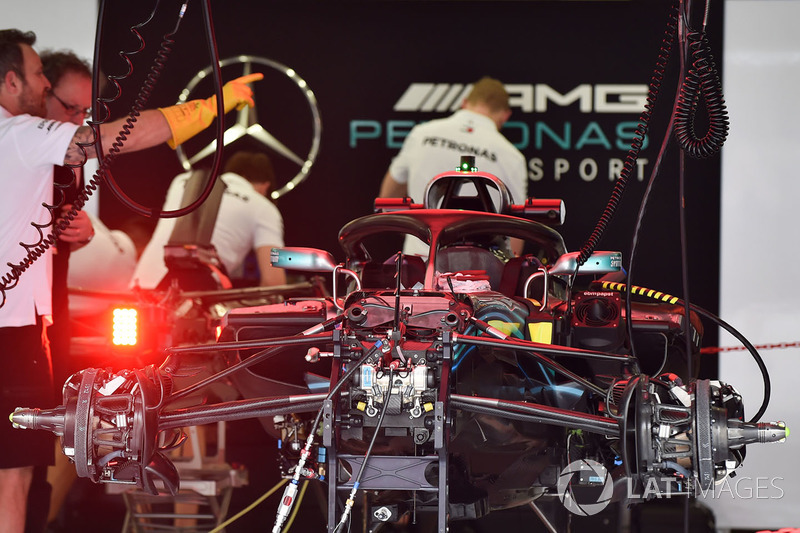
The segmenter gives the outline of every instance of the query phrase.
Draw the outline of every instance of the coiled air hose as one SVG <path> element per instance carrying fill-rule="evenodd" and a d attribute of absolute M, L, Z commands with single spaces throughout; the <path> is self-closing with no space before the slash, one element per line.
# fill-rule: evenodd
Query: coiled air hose
<path fill-rule="evenodd" d="M 675 39 L 677 15 L 677 5 L 671 9 L 655 68 L 651 77 L 645 107 L 640 116 L 637 127 L 622 169 L 605 209 L 590 236 L 581 249 L 577 261 L 578 266 L 582 266 L 586 262 L 598 245 L 602 236 L 615 213 L 627 185 L 628 180 L 636 166 L 639 153 L 643 147 L 646 135 L 670 55 L 671 49 Z"/>
<path fill-rule="evenodd" d="M 691 156 L 697 158 L 705 158 L 717 154 L 728 136 L 729 122 L 721 85 L 710 50 L 708 41 L 704 33 L 690 32 L 687 36 L 688 47 L 691 53 L 692 65 L 688 71 L 681 88 L 675 113 L 675 135 L 682 149 Z M 695 130 L 695 121 L 701 97 L 704 101 L 708 117 L 707 131 L 703 137 L 699 137 Z"/>

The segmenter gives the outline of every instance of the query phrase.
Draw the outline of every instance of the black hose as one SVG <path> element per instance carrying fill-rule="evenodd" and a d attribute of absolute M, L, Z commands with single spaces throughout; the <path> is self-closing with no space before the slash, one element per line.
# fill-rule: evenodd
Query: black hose
<path fill-rule="evenodd" d="M 750 353 L 757 365 L 762 376 L 764 387 L 764 396 L 760 408 L 749 422 L 753 423 L 758 422 L 765 412 L 768 406 L 771 393 L 771 382 L 768 370 L 762 358 L 754 346 L 735 328 L 711 312 L 691 303 L 690 309 L 713 322 L 727 331 L 737 339 Z M 671 295 L 636 286 L 631 286 L 631 293 L 658 299 L 676 305 L 684 305 L 680 299 Z M 625 284 L 613 282 L 601 282 L 600 286 L 604 289 L 609 290 L 624 291 L 626 288 Z"/>
<path fill-rule="evenodd" d="M 115 101 L 123 94 L 119 81 L 125 81 L 133 72 L 133 64 L 130 57 L 143 51 L 145 47 L 145 41 L 139 30 L 151 22 L 160 4 L 158 0 L 147 20 L 130 28 L 140 45 L 137 50 L 126 52 L 119 52 L 119 56 L 127 63 L 128 69 L 124 75 L 110 75 L 106 78 L 112 83 L 117 93 L 112 97 L 101 97 L 98 72 L 101 58 L 100 53 L 103 41 L 103 23 L 105 2 L 101 2 L 95 43 L 94 60 L 95 68 L 93 74 L 93 120 L 88 121 L 95 135 L 91 143 L 78 143 L 81 150 L 85 146 L 94 145 L 98 161 L 100 161 L 99 169 L 87 183 L 79 195 L 79 205 L 83 206 L 93 191 L 97 190 L 101 179 L 107 183 L 114 194 L 124 202 L 129 199 L 121 190 L 111 174 L 110 168 L 121 147 L 148 101 L 166 64 L 174 42 L 173 38 L 180 26 L 187 4 L 183 4 L 174 28 L 164 36 L 155 60 L 131 108 L 122 130 L 116 138 L 107 157 L 103 153 L 100 131 L 100 126 L 111 115 L 107 104 Z M 102 120 L 96 120 L 99 114 L 98 104 L 102 104 L 105 113 Z"/>
<path fill-rule="evenodd" d="M 762 402 L 757 412 L 749 421 L 749 423 L 755 423 L 759 421 L 764 414 L 768 407 L 771 395 L 771 382 L 768 370 L 762 358 L 755 347 L 738 331 L 732 326 L 714 314 L 693 304 L 689 307 L 694 311 L 712 321 L 727 331 L 743 344 L 744 347 L 748 350 L 758 367 L 762 377 L 764 389 Z"/>
<path fill-rule="evenodd" d="M 675 135 L 682 149 L 691 156 L 697 158 L 706 158 L 718 153 L 727 138 L 729 127 L 729 121 L 719 76 L 709 49 L 709 44 L 705 35 L 697 32 L 691 32 L 686 36 L 692 59 L 692 65 L 687 74 L 682 86 L 676 110 L 675 123 Z M 708 119 L 707 132 L 701 138 L 695 131 L 695 120 L 701 97 L 705 103 Z"/>
<path fill-rule="evenodd" d="M 652 192 L 671 138 L 674 130 L 675 116 L 680 92 L 677 88 L 673 101 L 673 107 L 663 140 L 651 172 L 639 207 L 631 241 L 626 278 L 626 289 L 629 293 L 634 275 L 634 267 L 640 233 L 643 226 L 644 217 L 651 198 Z M 629 320 L 626 325 L 630 347 L 631 355 L 637 358 L 636 345 L 633 333 L 633 322 Z M 632 316 L 631 298 L 625 298 L 625 316 Z M 681 72 L 683 72 L 685 61 L 682 47 L 679 59 Z"/>
<path fill-rule="evenodd" d="M 641 114 L 628 154 L 606 207 L 589 238 L 583 246 L 577 259 L 577 263 L 580 267 L 586 262 L 598 245 L 621 200 L 629 178 L 636 166 L 636 162 L 644 142 L 652 114 L 661 85 L 674 41 L 676 29 L 677 5 L 670 12 L 667 26 L 654 71 L 651 77 L 645 108 Z"/>
<path fill-rule="evenodd" d="M 205 0 L 202 4 L 206 39 L 212 62 L 212 77 L 217 93 L 217 147 L 215 151 L 208 180 L 199 197 L 187 206 L 176 210 L 166 211 L 141 205 L 132 199 L 121 190 L 109 172 L 112 160 L 120 153 L 121 144 L 126 138 L 149 98 L 156 81 L 160 75 L 170 50 L 172 33 L 166 35 L 152 68 L 132 108 L 122 131 L 103 160 L 96 174 L 105 180 L 113 194 L 131 211 L 144 216 L 156 218 L 173 218 L 185 215 L 197 209 L 210 194 L 218 175 L 221 164 L 222 143 L 220 142 L 224 134 L 224 104 L 221 97 L 222 87 L 219 59 L 209 1 Z M 120 93 L 119 85 L 115 80 L 127 78 L 132 72 L 132 64 L 127 54 L 119 54 L 128 62 L 129 70 L 123 77 L 108 76 L 117 87 L 117 94 L 112 100 L 117 99 Z M 183 8 L 179 17 L 179 23 L 183 16 Z M 177 31 L 178 24 L 173 32 Z"/>

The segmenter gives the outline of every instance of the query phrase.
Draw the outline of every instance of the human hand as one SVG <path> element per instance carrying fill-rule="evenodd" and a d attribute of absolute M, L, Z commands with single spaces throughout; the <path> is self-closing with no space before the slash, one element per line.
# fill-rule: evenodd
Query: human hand
<path fill-rule="evenodd" d="M 223 100 L 226 113 L 234 109 L 240 110 L 247 105 L 254 106 L 253 93 L 252 89 L 248 84 L 263 79 L 263 73 L 255 73 L 249 75 L 240 77 L 230 81 L 223 86 Z M 216 107 L 216 99 L 212 96 L 212 103 Z"/>
<path fill-rule="evenodd" d="M 173 138 L 168 141 L 170 147 L 175 148 L 209 126 L 217 116 L 216 94 L 208 98 L 196 100 L 160 109 L 168 123 Z M 234 109 L 241 109 L 247 105 L 254 106 L 253 91 L 247 84 L 264 78 L 262 73 L 256 73 L 231 80 L 223 86 L 223 100 L 226 113 Z"/>
<path fill-rule="evenodd" d="M 60 240 L 76 245 L 85 245 L 94 237 L 94 230 L 89 215 L 83 211 L 77 211 L 76 215 L 67 227 L 63 230 L 59 236 Z M 63 219 L 73 206 L 69 204 L 62 206 L 60 220 Z"/>

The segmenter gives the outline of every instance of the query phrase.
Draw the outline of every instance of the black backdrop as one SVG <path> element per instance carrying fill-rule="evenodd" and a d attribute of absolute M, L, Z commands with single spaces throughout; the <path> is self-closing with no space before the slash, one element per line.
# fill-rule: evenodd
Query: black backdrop
<path fill-rule="evenodd" d="M 489 75 L 506 82 L 515 101 L 511 123 L 503 132 L 520 147 L 530 164 L 529 195 L 565 199 L 568 220 L 562 229 L 569 249 L 578 250 L 590 234 L 613 189 L 608 169 L 613 160 L 624 160 L 640 112 L 623 109 L 630 98 L 641 99 L 650 80 L 663 39 L 673 0 L 588 1 L 283 1 L 231 0 L 213 2 L 213 18 L 220 59 L 242 54 L 265 57 L 293 68 L 316 94 L 322 118 L 321 151 L 307 181 L 277 201 L 286 223 L 286 245 L 326 248 L 342 258 L 336 239 L 338 229 L 349 220 L 369 213 L 383 176 L 409 125 L 449 114 L 449 110 L 422 111 L 423 100 L 415 100 L 402 109 L 394 108 L 411 84 L 437 84 L 449 88 Z M 677 145 L 669 144 L 641 231 L 633 283 L 681 295 L 679 220 L 679 162 Z M 718 156 L 702 161 L 686 159 L 685 188 L 692 301 L 713 311 L 718 307 L 720 168 Z M 638 169 L 632 176 L 620 207 L 598 249 L 622 250 L 627 264 L 636 213 L 665 134 L 680 73 L 678 46 L 674 46 Z M 149 107 L 171 105 L 194 74 L 211 63 L 203 29 L 201 3 L 191 2 Z M 271 76 L 255 85 L 259 122 L 302 157 L 308 145 L 310 122 L 304 102 L 285 87 L 286 80 Z M 158 208 L 171 178 L 181 170 L 175 153 L 164 146 L 141 153 L 122 156 L 114 167 L 114 176 L 132 199 Z M 106 74 L 123 74 L 126 69 L 117 52 L 139 46 L 128 28 L 147 19 L 151 3 L 111 2 L 105 9 L 101 67 Z M 148 46 L 133 57 L 134 75 L 122 82 L 123 96 L 111 108 L 116 117 L 129 107 L 151 63 L 162 37 L 174 27 L 179 1 L 163 0 L 152 22 L 140 29 Z M 119 227 L 132 215 L 104 189 L 99 213 L 109 226 Z M 708 34 L 717 65 L 721 65 L 723 5 L 717 2 L 712 9 Z M 287 180 L 298 168 L 275 156 L 279 174 Z M 196 95 L 210 95 L 212 85 L 203 85 Z M 612 86 L 609 97 L 601 97 L 606 86 Z M 575 96 L 558 103 L 558 94 Z M 549 90 L 556 96 L 540 100 Z"/>

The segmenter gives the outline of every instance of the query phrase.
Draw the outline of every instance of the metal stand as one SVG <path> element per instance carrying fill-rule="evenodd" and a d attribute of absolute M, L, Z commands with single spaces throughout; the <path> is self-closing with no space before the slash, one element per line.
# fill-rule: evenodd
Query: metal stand
<path fill-rule="evenodd" d="M 193 450 L 190 458 L 172 458 L 180 474 L 180 491 L 174 496 L 162 495 L 154 496 L 137 489 L 130 489 L 125 485 L 110 484 L 106 486 L 108 494 L 122 494 L 127 510 L 123 526 L 122 533 L 139 533 L 162 532 L 189 533 L 207 532 L 217 527 L 224 521 L 228 511 L 233 489 L 247 484 L 247 470 L 232 469 L 224 460 L 225 438 L 225 422 L 216 423 L 217 435 L 217 451 L 212 457 L 201 452 L 200 440 L 204 428 L 188 427 L 190 438 L 187 444 Z"/>

